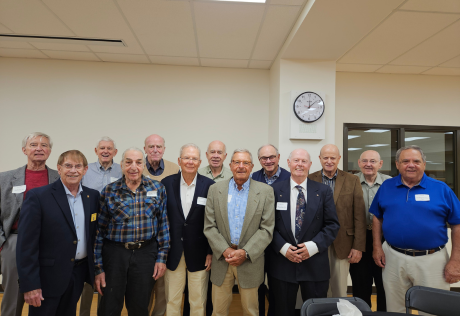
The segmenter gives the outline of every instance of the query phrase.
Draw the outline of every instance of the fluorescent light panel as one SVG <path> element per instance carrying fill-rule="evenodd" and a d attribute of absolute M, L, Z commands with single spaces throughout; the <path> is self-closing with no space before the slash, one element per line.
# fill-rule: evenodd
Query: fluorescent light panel
<path fill-rule="evenodd" d="M 389 146 L 389 144 L 373 144 L 369 145 L 364 146 L 366 147 L 380 147 Z"/>
<path fill-rule="evenodd" d="M 352 139 L 360 137 L 359 135 L 348 135 L 348 139 Z"/>
<path fill-rule="evenodd" d="M 125 46 L 122 40 L 106 39 L 87 38 L 69 37 L 56 37 L 44 36 L 22 35 L 4 34 L 0 34 L 0 40 L 5 41 L 33 42 L 49 43 L 60 44 L 67 44 L 92 45 L 115 46 Z"/>
<path fill-rule="evenodd" d="M 360 150 L 363 148 L 348 148 L 348 151 L 355 151 Z"/>
<path fill-rule="evenodd" d="M 391 131 L 387 129 L 370 129 L 363 132 L 372 133 L 381 133 Z"/>
<path fill-rule="evenodd" d="M 408 142 L 418 140 L 431 138 L 429 137 L 409 137 L 404 139 L 406 140 L 404 141 Z"/>

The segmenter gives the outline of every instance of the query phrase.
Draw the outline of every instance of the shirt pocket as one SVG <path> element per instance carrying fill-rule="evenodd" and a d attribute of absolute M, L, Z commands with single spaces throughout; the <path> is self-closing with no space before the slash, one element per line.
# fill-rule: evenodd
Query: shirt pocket
<path fill-rule="evenodd" d="M 129 221 L 129 206 L 121 202 L 115 202 L 114 205 L 112 213 L 112 221 L 116 224 L 124 224 L 125 222 Z"/>
<path fill-rule="evenodd" d="M 144 201 L 144 205 L 145 211 L 144 213 L 146 217 L 153 218 L 155 217 L 155 215 L 159 209 L 159 207 L 158 200 L 155 198 L 146 198 Z"/>

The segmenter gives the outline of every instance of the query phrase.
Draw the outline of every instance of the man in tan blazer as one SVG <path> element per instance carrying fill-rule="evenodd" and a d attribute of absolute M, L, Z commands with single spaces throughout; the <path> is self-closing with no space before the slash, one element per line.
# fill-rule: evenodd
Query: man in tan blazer
<path fill-rule="evenodd" d="M 211 272 L 213 310 L 213 316 L 221 316 L 228 315 L 232 297 L 232 289 L 236 278 L 241 298 L 243 315 L 258 316 L 258 288 L 264 280 L 264 250 L 270 243 L 273 237 L 274 221 L 274 193 L 271 187 L 261 182 L 253 181 L 250 177 L 253 166 L 252 154 L 247 149 L 236 149 L 233 154 L 230 165 L 233 176 L 230 180 L 218 182 L 210 187 L 207 199 L 205 215 L 204 233 L 207 238 L 213 252 L 213 262 Z"/>
<path fill-rule="evenodd" d="M 333 243 L 329 248 L 329 257 L 331 273 L 331 277 L 329 285 L 328 297 L 347 297 L 347 281 L 349 270 L 349 265 L 360 261 L 361 257 L 366 245 L 366 228 L 365 207 L 361 185 L 358 177 L 338 169 L 338 165 L 341 157 L 337 146 L 329 144 L 322 147 L 319 158 L 322 166 L 322 170 L 309 175 L 309 179 L 325 184 L 330 186 L 334 193 L 334 201 L 340 225 L 340 227 L 337 237 Z"/>

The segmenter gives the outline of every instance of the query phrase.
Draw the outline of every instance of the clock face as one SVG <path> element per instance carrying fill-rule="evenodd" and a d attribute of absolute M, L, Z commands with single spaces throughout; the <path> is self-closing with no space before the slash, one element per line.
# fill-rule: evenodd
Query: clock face
<path fill-rule="evenodd" d="M 293 109 L 295 114 L 298 119 L 304 122 L 309 123 L 316 121 L 322 116 L 325 110 L 325 106 L 324 102 L 321 97 L 317 94 L 313 92 L 304 92 L 298 96 L 294 102 Z"/>

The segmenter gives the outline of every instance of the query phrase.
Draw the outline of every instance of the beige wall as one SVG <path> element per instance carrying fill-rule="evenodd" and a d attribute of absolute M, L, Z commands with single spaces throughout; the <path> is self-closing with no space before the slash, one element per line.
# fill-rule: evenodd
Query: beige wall
<path fill-rule="evenodd" d="M 26 163 L 26 159 L 21 151 L 21 139 L 32 131 L 41 131 L 50 135 L 54 141 L 53 151 L 48 161 L 50 166 L 55 168 L 58 155 L 67 149 L 80 149 L 92 163 L 96 158 L 93 149 L 98 138 L 107 135 L 115 139 L 120 152 L 131 146 L 142 147 L 145 136 L 157 132 L 166 139 L 165 159 L 177 161 L 179 147 L 188 142 L 195 142 L 202 150 L 202 166 L 207 165 L 204 153 L 209 142 L 218 138 L 227 144 L 227 151 L 232 151 L 237 147 L 246 147 L 255 154 L 259 146 L 268 140 L 269 70 L 234 69 L 175 66 L 105 63 L 70 61 L 0 58 L 0 148 L 4 148 L 0 157 L 0 171 L 10 170 Z M 121 159 L 121 153 L 115 159 Z"/>

